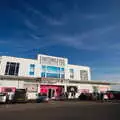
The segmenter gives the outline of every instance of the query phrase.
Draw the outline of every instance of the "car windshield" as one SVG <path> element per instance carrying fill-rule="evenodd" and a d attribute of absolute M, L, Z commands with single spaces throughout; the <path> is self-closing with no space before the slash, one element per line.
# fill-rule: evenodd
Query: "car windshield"
<path fill-rule="evenodd" d="M 4 93 L 0 93 L 0 96 L 5 96 L 7 94 Z"/>

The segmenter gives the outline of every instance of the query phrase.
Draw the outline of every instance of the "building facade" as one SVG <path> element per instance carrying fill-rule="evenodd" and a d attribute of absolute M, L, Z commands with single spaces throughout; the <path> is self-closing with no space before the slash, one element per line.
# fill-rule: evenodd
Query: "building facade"
<path fill-rule="evenodd" d="M 66 58 L 56 57 L 45 55 L 41 55 L 39 54 L 37 59 L 36 60 L 30 59 L 18 58 L 14 57 L 2 56 L 0 59 L 0 75 L 8 75 L 30 77 L 36 77 L 53 78 L 65 79 L 76 80 L 91 80 L 90 69 L 89 67 L 88 67 L 73 65 L 68 64 L 68 59 Z"/>
<path fill-rule="evenodd" d="M 75 94 L 75 98 L 79 96 L 81 92 L 95 92 L 93 91 L 97 90 L 97 92 L 103 91 L 107 91 L 110 87 L 108 83 L 99 83 L 92 81 L 91 80 L 91 71 L 89 67 L 85 66 L 73 65 L 69 64 L 69 62 L 67 58 L 57 57 L 39 54 L 37 58 L 38 59 L 29 59 L 13 57 L 5 56 L 1 56 L 0 59 L 0 93 L 3 89 L 3 91 L 8 88 L 12 88 L 13 90 L 16 88 L 23 88 L 27 89 L 29 95 L 29 99 L 35 99 L 36 95 L 36 93 L 42 93 L 47 94 L 49 98 L 52 98 L 60 96 L 63 92 L 68 92 L 70 93 L 69 98 L 73 92 L 73 90 Z"/>

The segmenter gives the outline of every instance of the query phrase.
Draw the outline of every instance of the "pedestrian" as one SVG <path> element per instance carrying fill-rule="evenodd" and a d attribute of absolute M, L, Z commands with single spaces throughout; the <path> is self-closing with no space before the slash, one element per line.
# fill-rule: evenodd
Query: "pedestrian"
<path fill-rule="evenodd" d="M 108 101 L 108 95 L 105 93 L 103 96 L 103 100 L 106 101 Z"/>
<path fill-rule="evenodd" d="M 113 100 L 114 98 L 114 96 L 111 92 L 110 94 L 109 97 L 110 95 L 110 100 Z"/>
<path fill-rule="evenodd" d="M 68 92 L 65 92 L 65 98 L 68 99 Z"/>

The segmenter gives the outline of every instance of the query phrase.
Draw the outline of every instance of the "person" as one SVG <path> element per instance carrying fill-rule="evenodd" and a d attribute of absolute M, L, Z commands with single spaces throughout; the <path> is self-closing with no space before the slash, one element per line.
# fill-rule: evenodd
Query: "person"
<path fill-rule="evenodd" d="M 13 92 L 9 92 L 8 95 L 8 99 L 9 103 L 12 103 L 14 98 L 15 93 Z"/>
<path fill-rule="evenodd" d="M 114 99 L 114 96 L 111 92 L 109 96 L 111 101 L 112 100 Z"/>
<path fill-rule="evenodd" d="M 101 91 L 100 96 L 100 100 L 103 100 L 103 93 Z"/>
<path fill-rule="evenodd" d="M 105 93 L 103 96 L 103 100 L 106 101 L 108 101 L 108 95 Z"/>
<path fill-rule="evenodd" d="M 68 92 L 65 92 L 65 98 L 68 99 Z"/>

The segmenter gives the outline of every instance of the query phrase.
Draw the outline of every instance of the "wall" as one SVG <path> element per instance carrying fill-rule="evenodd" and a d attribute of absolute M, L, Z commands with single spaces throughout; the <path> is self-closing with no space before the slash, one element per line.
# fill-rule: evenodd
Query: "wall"
<path fill-rule="evenodd" d="M 66 58 L 56 57 L 45 55 L 38 55 L 38 59 L 34 60 L 35 59 L 30 59 L 18 58 L 14 57 L 2 56 L 0 68 L 0 75 L 4 75 L 5 73 L 6 63 L 9 62 L 16 62 L 20 63 L 19 72 L 18 76 L 29 77 L 41 77 L 42 67 L 42 65 L 51 66 L 60 67 L 65 69 L 65 79 L 70 79 L 72 80 L 70 77 L 70 74 L 69 69 L 74 69 L 74 76 L 73 80 L 77 80 L 81 80 L 80 75 L 80 70 L 84 70 L 88 71 L 88 80 L 91 80 L 91 72 L 89 67 L 74 65 L 72 65 L 68 64 L 68 59 Z M 35 64 L 35 72 L 33 76 L 31 75 L 29 75 L 30 68 L 30 64 Z M 47 58 L 46 61 L 46 62 L 42 60 L 46 60 L 44 59 Z"/>
<path fill-rule="evenodd" d="M 22 89 L 23 87 L 24 81 L 22 79 L 21 81 L 17 80 L 0 80 L 0 87 L 14 87 Z"/>
<path fill-rule="evenodd" d="M 110 86 L 109 85 L 95 84 L 75 84 L 63 83 L 47 84 L 40 84 L 40 83 L 33 80 L 19 80 L 15 79 L 17 80 L 0 80 L 0 88 L 3 87 L 14 87 L 22 89 L 26 88 L 25 87 L 26 84 L 29 88 L 28 87 L 29 91 L 31 89 L 31 91 L 26 92 L 28 93 L 28 98 L 31 99 L 36 99 L 38 91 L 40 91 L 40 87 L 38 86 L 42 85 L 47 85 L 58 86 L 56 85 L 61 86 L 65 86 L 63 87 L 72 86 L 76 86 L 78 89 L 78 94 L 77 92 L 76 97 L 77 99 L 82 91 L 86 91 L 87 93 L 87 91 L 91 93 L 95 91 L 94 90 L 93 87 L 97 87 L 99 93 L 102 89 L 103 91 L 101 92 L 104 92 L 108 90 L 110 90 Z M 36 84 L 38 87 L 38 90 L 36 91 L 32 90 L 34 88 L 36 89 Z M 66 92 L 66 87 L 65 90 Z"/>
<path fill-rule="evenodd" d="M 80 70 L 86 70 L 88 73 L 88 80 L 91 80 L 91 76 L 90 69 L 91 68 L 83 66 L 73 65 L 68 64 L 68 70 L 67 71 L 68 73 L 66 78 L 68 79 L 75 80 L 81 80 L 80 75 Z M 74 69 L 74 78 L 72 79 L 70 78 L 70 74 L 69 69 Z"/>
<path fill-rule="evenodd" d="M 19 58 L 14 57 L 2 56 L 1 63 L 0 75 L 4 75 L 5 74 L 6 64 L 8 62 L 16 62 L 20 63 L 19 69 L 19 73 L 18 76 L 22 76 L 33 77 L 33 76 L 29 75 L 29 70 L 30 64 L 35 64 L 35 72 L 34 76 L 38 77 L 40 77 L 41 73 L 40 75 L 41 65 L 37 63 L 39 62 L 36 60 L 29 59 Z"/>

